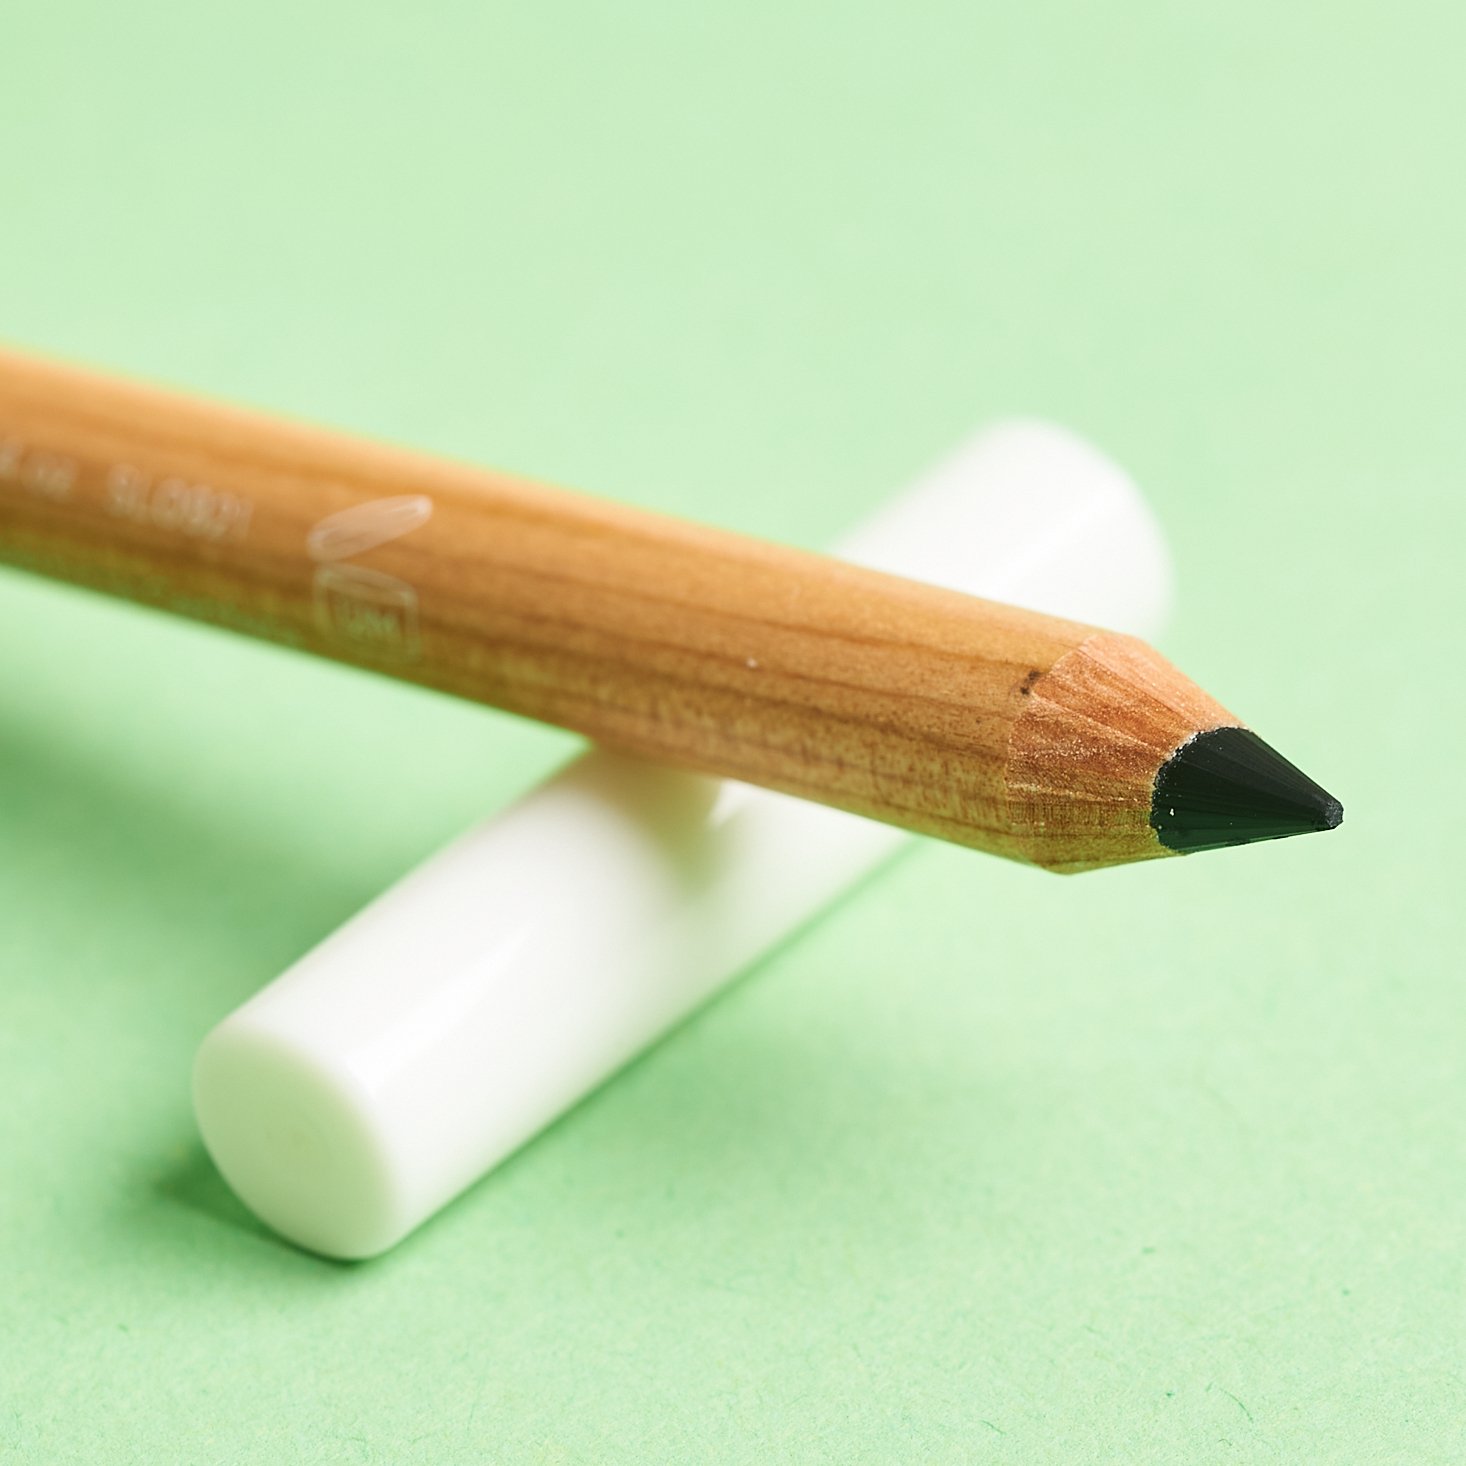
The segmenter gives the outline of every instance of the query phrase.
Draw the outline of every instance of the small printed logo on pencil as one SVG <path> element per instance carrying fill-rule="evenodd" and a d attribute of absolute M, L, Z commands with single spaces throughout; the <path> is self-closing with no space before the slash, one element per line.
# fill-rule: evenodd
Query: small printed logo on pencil
<path fill-rule="evenodd" d="M 318 522 L 307 535 L 307 551 L 315 566 L 313 582 L 315 620 L 324 635 L 371 650 L 377 656 L 405 662 L 421 657 L 417 590 L 407 582 L 386 572 L 347 562 L 357 556 L 404 536 L 428 521 L 432 513 L 432 501 L 424 495 L 403 495 L 369 501 L 331 515 Z"/>
<path fill-rule="evenodd" d="M 403 495 L 368 501 L 322 518 L 307 535 L 307 549 L 312 560 L 318 563 L 341 561 L 366 552 L 407 534 L 428 521 L 432 514 L 432 502 L 426 495 Z"/>

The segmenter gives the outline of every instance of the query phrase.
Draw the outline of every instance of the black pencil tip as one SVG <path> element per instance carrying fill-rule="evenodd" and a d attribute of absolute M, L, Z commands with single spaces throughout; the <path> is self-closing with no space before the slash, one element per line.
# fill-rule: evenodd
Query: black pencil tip
<path fill-rule="evenodd" d="M 1250 730 L 1234 726 L 1205 731 L 1184 744 L 1159 770 L 1154 787 L 1150 822 L 1163 846 L 1182 854 L 1336 828 L 1342 821 L 1342 805 Z"/>

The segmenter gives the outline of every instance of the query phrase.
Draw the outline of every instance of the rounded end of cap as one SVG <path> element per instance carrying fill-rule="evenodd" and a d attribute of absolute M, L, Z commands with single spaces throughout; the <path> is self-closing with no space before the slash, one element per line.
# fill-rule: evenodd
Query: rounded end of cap
<path fill-rule="evenodd" d="M 277 1036 L 228 1019 L 207 1036 L 195 1061 L 193 1087 L 195 1115 L 206 1147 L 235 1194 L 266 1224 L 304 1249 L 339 1259 L 363 1259 L 385 1251 L 410 1229 L 411 1223 L 365 1106 L 350 1080 L 330 1072 Z"/>

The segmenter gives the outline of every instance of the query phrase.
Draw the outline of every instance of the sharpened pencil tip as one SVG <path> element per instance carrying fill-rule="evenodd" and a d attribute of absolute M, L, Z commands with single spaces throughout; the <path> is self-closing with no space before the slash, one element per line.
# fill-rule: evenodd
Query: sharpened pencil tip
<path fill-rule="evenodd" d="M 1342 821 L 1342 805 L 1249 729 L 1223 726 L 1197 735 L 1177 750 L 1158 772 L 1153 792 L 1150 822 L 1162 845 L 1181 854 L 1336 828 Z"/>

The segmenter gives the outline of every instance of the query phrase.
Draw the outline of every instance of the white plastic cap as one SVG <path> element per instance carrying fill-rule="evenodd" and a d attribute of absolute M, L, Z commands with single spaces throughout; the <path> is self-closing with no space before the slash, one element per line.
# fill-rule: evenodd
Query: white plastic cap
<path fill-rule="evenodd" d="M 195 1062 L 194 1105 L 206 1145 L 234 1190 L 265 1222 L 299 1245 L 330 1256 L 360 1259 L 386 1250 L 583 1096 L 777 942 L 816 914 L 910 838 L 881 824 L 741 784 L 710 780 L 593 749 L 503 814 L 480 824 L 383 895 L 207 1035 Z M 838 553 L 877 568 L 1143 635 L 1154 635 L 1170 601 L 1170 567 L 1157 526 L 1132 484 L 1113 464 L 1069 433 L 1038 423 L 1014 423 L 982 433 L 846 540 Z"/>

